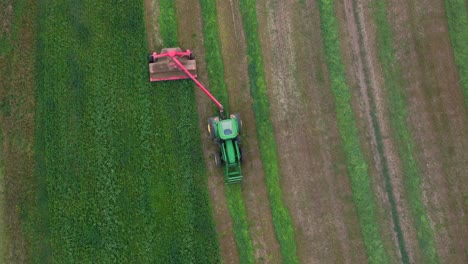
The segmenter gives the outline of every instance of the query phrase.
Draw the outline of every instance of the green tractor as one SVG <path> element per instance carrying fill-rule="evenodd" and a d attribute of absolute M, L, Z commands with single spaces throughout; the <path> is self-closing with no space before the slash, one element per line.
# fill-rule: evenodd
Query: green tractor
<path fill-rule="evenodd" d="M 215 104 L 219 110 L 219 116 L 208 119 L 208 130 L 210 135 L 219 146 L 219 150 L 214 156 L 215 162 L 218 166 L 225 165 L 225 181 L 228 183 L 234 183 L 241 182 L 243 177 L 241 172 L 242 150 L 240 146 L 241 142 L 241 137 L 242 123 L 239 114 L 230 114 L 229 118 L 225 118 L 224 109 L 221 103 L 197 80 L 196 63 L 194 56 L 190 50 L 184 51 L 177 47 L 175 48 L 165 48 L 159 54 L 155 52 L 151 53 L 148 57 L 150 80 L 152 82 L 186 79 L 192 79 L 195 83 Z"/>
<path fill-rule="evenodd" d="M 241 146 L 241 140 L 242 122 L 239 114 L 231 114 L 228 119 L 223 119 L 219 117 L 213 117 L 208 119 L 208 130 L 210 137 L 219 145 L 219 151 L 214 154 L 214 160 L 216 165 L 219 166 L 224 165 L 225 183 L 236 183 L 242 181 L 243 178 L 241 168 L 241 163 L 243 160 L 243 152 Z"/>

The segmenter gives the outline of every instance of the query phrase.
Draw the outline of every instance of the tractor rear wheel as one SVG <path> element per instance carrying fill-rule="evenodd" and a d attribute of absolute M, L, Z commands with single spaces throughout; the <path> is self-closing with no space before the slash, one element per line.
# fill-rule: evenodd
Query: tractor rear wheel
<path fill-rule="evenodd" d="M 239 159 L 241 163 L 245 160 L 245 153 L 243 148 L 241 146 L 239 149 L 240 156 Z"/>
<path fill-rule="evenodd" d="M 216 118 L 209 118 L 208 121 L 208 125 L 207 129 L 208 129 L 209 136 L 213 139 L 215 138 L 215 131 L 214 129 L 215 121 L 214 119 Z"/>
<path fill-rule="evenodd" d="M 238 127 L 238 133 L 241 134 L 242 130 L 242 121 L 239 113 L 235 113 L 234 116 L 236 118 Z"/>
<path fill-rule="evenodd" d="M 221 158 L 219 154 L 220 153 L 215 153 L 213 154 L 214 156 L 214 161 L 216 166 L 219 167 L 221 166 Z"/>

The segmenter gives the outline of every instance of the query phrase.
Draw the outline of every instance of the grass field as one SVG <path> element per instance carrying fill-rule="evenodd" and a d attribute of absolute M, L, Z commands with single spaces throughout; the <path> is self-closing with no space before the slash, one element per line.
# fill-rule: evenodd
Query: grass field
<path fill-rule="evenodd" d="M 467 100 L 467 13 L 465 1 L 445 0 L 444 10 L 412 1 L 300 1 L 294 4 L 273 0 L 252 1 L 163 0 L 115 2 L 111 1 L 6 0 L 0 3 L 0 234 L 0 263 L 9 263 L 333 263 L 343 261 L 378 263 L 414 263 L 466 262 L 465 194 L 462 183 L 464 148 L 468 143 L 464 138 Z M 199 77 L 229 112 L 229 102 L 244 116 L 246 157 L 244 183 L 221 186 L 221 170 L 215 172 L 209 160 L 205 160 L 207 140 L 200 128 L 208 114 L 216 115 L 216 108 L 201 98 L 191 80 L 148 83 L 148 45 L 156 49 L 179 46 L 201 52 L 197 59 Z M 365 102 L 353 97 L 358 94 L 369 96 Z M 425 20 L 427 14 L 436 14 L 438 20 Z M 441 52 L 427 55 L 432 48 Z M 292 126 L 301 127 L 296 135 Z M 421 124 L 413 124 L 421 115 Z M 409 63 L 400 58 L 407 55 Z M 144 21 L 154 15 L 154 21 Z"/>
<path fill-rule="evenodd" d="M 31 225 L 46 224 L 34 228 L 33 238 L 38 246 L 33 255 L 42 262 L 88 262 L 111 263 L 134 261 L 144 263 L 157 259 L 165 263 L 180 263 L 190 260 L 199 263 L 215 263 L 220 260 L 210 205 L 207 198 L 205 170 L 201 152 L 197 117 L 190 114 L 195 112 L 195 102 L 191 83 L 150 85 L 147 80 L 146 57 L 146 42 L 143 18 L 143 6 L 139 1 L 125 4 L 98 3 L 91 1 L 69 4 L 48 0 L 40 9 L 37 108 L 37 177 L 43 190 L 38 198 L 37 219 L 31 221 Z M 173 30 L 174 24 L 169 20 L 161 19 L 160 23 L 167 26 L 167 30 Z M 177 42 L 171 34 L 164 42 Z"/>
<path fill-rule="evenodd" d="M 361 231 L 363 235 L 368 259 L 370 263 L 388 263 L 388 257 L 383 245 L 380 235 L 378 223 L 376 219 L 375 199 L 369 178 L 367 164 L 363 156 L 358 137 L 356 123 L 353 111 L 350 104 L 351 94 L 346 82 L 344 65 L 341 58 L 338 34 L 338 26 L 334 12 L 334 6 L 332 2 L 324 1 L 319 1 L 321 23 L 321 27 L 325 49 L 325 54 L 330 75 L 330 80 L 332 92 L 335 102 L 339 130 L 347 160 L 347 166 L 351 181 L 351 185 L 353 193 L 353 200 L 356 206 L 360 222 Z"/>

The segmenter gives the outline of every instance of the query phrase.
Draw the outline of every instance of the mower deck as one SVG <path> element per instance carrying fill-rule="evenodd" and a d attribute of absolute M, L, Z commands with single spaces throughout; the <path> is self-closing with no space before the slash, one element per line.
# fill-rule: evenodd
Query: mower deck
<path fill-rule="evenodd" d="M 149 68 L 150 78 L 150 82 L 170 80 L 189 79 L 190 77 L 175 63 L 171 57 L 167 56 L 160 56 L 164 54 L 168 54 L 172 52 L 177 53 L 183 53 L 179 48 L 170 48 L 166 49 L 163 49 L 159 55 L 150 56 Z M 187 56 L 178 56 L 177 58 L 182 65 L 195 77 L 197 77 L 196 64 L 196 59 L 191 59 Z"/>

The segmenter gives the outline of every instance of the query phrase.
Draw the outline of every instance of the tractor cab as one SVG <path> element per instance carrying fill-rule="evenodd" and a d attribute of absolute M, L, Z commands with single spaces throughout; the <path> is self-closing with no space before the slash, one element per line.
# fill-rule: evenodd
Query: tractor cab
<path fill-rule="evenodd" d="M 224 163 L 225 173 L 225 181 L 228 183 L 234 183 L 242 181 L 242 177 L 241 164 L 243 156 L 241 145 L 241 137 L 242 123 L 239 114 L 231 114 L 228 119 L 223 119 L 216 117 L 209 118 L 208 123 L 208 131 L 210 135 L 219 145 L 219 152 L 214 154 L 215 163 L 220 166 Z"/>
<path fill-rule="evenodd" d="M 227 119 L 221 121 L 217 123 L 219 135 L 220 139 L 225 140 L 233 139 L 237 137 L 239 133 L 238 130 L 237 123 L 235 119 Z"/>

